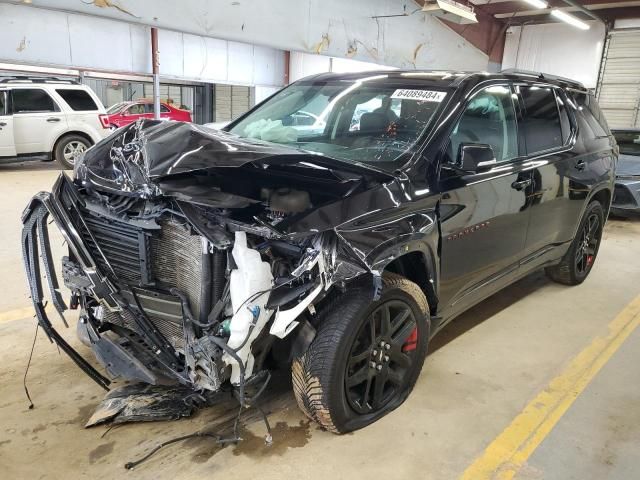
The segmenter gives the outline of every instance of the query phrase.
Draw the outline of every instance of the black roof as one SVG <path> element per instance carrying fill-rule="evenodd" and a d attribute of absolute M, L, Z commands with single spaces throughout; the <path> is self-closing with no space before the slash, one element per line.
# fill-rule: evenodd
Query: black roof
<path fill-rule="evenodd" d="M 490 80 L 497 79 L 538 81 L 560 86 L 573 88 L 585 91 L 584 85 L 578 81 L 558 76 L 543 73 L 520 70 L 508 69 L 497 73 L 485 72 L 445 71 L 439 70 L 379 70 L 351 73 L 323 73 L 307 77 L 300 81 L 308 81 L 339 80 L 354 81 L 369 78 L 373 80 L 377 77 L 400 80 L 407 80 L 408 77 L 428 83 L 436 83 L 440 86 L 449 87 L 455 87 L 465 81 L 474 79 L 478 80 L 483 79 Z"/>

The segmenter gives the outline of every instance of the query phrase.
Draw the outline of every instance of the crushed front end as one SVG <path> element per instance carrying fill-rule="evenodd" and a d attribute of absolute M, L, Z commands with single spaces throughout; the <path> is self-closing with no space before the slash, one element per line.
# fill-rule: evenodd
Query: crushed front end
<path fill-rule="evenodd" d="M 234 145 L 222 134 L 216 139 L 200 132 L 195 136 L 199 147 L 227 145 L 221 165 L 229 175 L 199 166 L 185 167 L 184 152 L 198 151 L 198 146 L 176 145 L 177 154 L 170 159 L 153 151 L 175 127 L 150 123 L 128 126 L 89 151 L 72 179 L 61 173 L 50 193 L 42 192 L 34 197 L 24 211 L 22 244 L 25 266 L 38 321 L 50 339 L 59 345 L 88 375 L 106 390 L 113 377 L 152 384 L 183 384 L 197 391 L 218 391 L 226 381 L 242 390 L 247 381 L 261 372 L 274 343 L 295 331 L 307 344 L 313 337 L 313 327 L 305 320 L 333 287 L 367 274 L 374 287 L 377 275 L 355 248 L 333 228 L 285 233 L 284 225 L 310 211 L 312 203 L 362 190 L 363 179 L 352 172 L 337 174 L 328 169 L 311 168 L 319 178 L 309 179 L 307 165 L 289 178 L 277 166 L 270 169 L 268 182 L 259 180 L 269 166 L 255 163 L 255 158 L 283 158 L 288 152 L 269 152 L 263 145 L 244 147 L 242 161 L 230 166 Z M 66 308 L 79 309 L 78 336 L 91 350 L 108 375 L 100 374 L 58 334 L 47 315 L 43 284 L 47 285 L 53 305 L 62 318 Z M 47 229 L 50 219 L 61 231 L 68 246 L 68 255 L 62 259 L 62 282 L 71 292 L 68 308 L 61 294 Z M 259 182 L 255 195 L 238 191 L 238 184 Z M 293 181 L 299 186 L 319 181 L 318 193 L 291 187 Z M 224 178 L 235 184 L 221 188 Z M 296 152 L 289 162 L 301 162 Z M 252 169 L 258 180 L 252 179 L 246 169 Z M 185 138 L 183 131 L 171 138 Z"/>

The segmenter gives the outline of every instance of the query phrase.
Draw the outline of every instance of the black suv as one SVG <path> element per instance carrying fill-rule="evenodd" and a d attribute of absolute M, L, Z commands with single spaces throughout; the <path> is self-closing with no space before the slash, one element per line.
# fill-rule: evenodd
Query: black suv
<path fill-rule="evenodd" d="M 579 83 L 540 74 L 509 72 L 499 74 L 414 71 L 323 74 L 301 80 L 280 91 L 219 132 L 181 122 L 142 121 L 120 129 L 88 151 L 76 164 L 73 180 L 62 174 L 51 192 L 37 194 L 24 212 L 23 254 L 38 320 L 49 336 L 95 381 L 105 388 L 111 382 L 74 351 L 53 328 L 45 312 L 40 270 L 43 266 L 53 303 L 61 314 L 67 307 L 59 292 L 47 234 L 48 215 L 63 232 L 70 251 L 63 259 L 63 282 L 71 291 L 70 308 L 80 308 L 79 334 L 111 376 L 153 384 L 176 383 L 206 394 L 230 384 L 242 404 L 250 403 L 247 390 L 263 391 L 270 367 L 290 365 L 296 399 L 302 410 L 326 429 L 339 434 L 365 426 L 401 404 L 414 386 L 427 353 L 429 339 L 458 314 L 532 271 L 544 268 L 551 279 L 572 286 L 584 281 L 594 264 L 612 197 L 617 148 L 593 96 Z"/>

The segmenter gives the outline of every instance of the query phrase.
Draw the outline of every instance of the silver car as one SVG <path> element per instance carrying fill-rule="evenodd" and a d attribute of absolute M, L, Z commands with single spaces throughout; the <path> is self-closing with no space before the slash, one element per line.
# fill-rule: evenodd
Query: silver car
<path fill-rule="evenodd" d="M 612 130 L 619 147 L 620 152 L 616 174 L 616 179 L 613 203 L 611 207 L 611 213 L 618 216 L 640 215 L 640 129 Z"/>

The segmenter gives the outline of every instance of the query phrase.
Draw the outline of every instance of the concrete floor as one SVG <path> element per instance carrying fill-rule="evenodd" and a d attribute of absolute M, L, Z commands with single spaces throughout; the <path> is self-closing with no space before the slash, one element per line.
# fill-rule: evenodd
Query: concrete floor
<path fill-rule="evenodd" d="M 0 248 L 3 293 L 0 299 L 0 470 L 2 478 L 77 478 L 112 479 L 124 473 L 137 479 L 218 477 L 275 479 L 288 478 L 394 478 L 456 479 L 512 420 L 594 337 L 607 334 L 607 324 L 640 293 L 640 222 L 612 220 L 607 225 L 599 257 L 589 279 L 581 286 L 570 288 L 551 283 L 541 274 L 533 274 L 479 305 L 453 322 L 436 338 L 422 374 L 412 395 L 402 407 L 367 429 L 340 437 L 319 430 L 301 415 L 286 384 L 276 389 L 267 405 L 274 430 L 274 445 L 267 449 L 262 442 L 263 426 L 254 420 L 243 430 L 244 443 L 220 449 L 204 438 L 169 446 L 133 472 L 126 473 L 123 464 L 144 454 L 161 441 L 198 430 L 228 414 L 226 405 L 205 410 L 192 418 L 179 421 L 119 426 L 108 432 L 105 427 L 82 428 L 104 393 L 41 335 L 37 338 L 28 384 L 36 407 L 29 411 L 21 382 L 36 326 L 22 308 L 29 306 L 19 250 L 20 213 L 32 193 L 50 187 L 57 173 L 53 164 L 33 164 L 21 166 L 0 166 L 0 215 L 3 237 Z M 516 476 L 520 479 L 629 479 L 638 474 L 640 443 L 640 332 L 634 332 L 583 392 Z M 74 331 L 61 329 L 65 337 L 83 353 L 88 353 L 75 339 Z"/>

